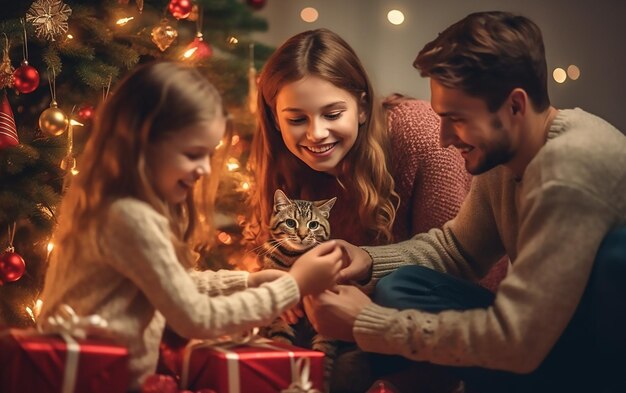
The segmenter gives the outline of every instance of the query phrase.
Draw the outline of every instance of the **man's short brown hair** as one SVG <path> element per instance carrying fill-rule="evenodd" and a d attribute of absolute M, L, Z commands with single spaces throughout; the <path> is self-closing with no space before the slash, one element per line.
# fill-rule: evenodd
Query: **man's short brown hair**
<path fill-rule="evenodd" d="M 449 27 L 420 51 L 413 65 L 418 69 L 423 77 L 429 77 L 447 87 L 459 89 L 470 95 L 484 99 L 490 111 L 495 112 L 503 103 L 513 89 L 520 88 L 526 91 L 535 110 L 542 111 L 549 107 L 550 103 L 547 90 L 547 70 L 544 45 L 541 32 L 538 26 L 528 18 L 505 12 L 482 12 L 471 14 Z"/>

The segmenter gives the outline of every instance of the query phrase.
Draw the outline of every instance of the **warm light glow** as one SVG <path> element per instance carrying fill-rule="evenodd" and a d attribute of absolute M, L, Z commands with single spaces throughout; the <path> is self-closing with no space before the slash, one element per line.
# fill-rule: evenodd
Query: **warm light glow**
<path fill-rule="evenodd" d="M 580 76 L 580 68 L 575 65 L 569 65 L 567 69 L 567 74 L 569 78 L 573 80 L 577 80 Z"/>
<path fill-rule="evenodd" d="M 249 183 L 244 181 L 241 185 L 241 189 L 245 191 L 249 190 L 250 189 L 250 185 Z"/>
<path fill-rule="evenodd" d="M 73 126 L 83 126 L 85 125 L 73 119 L 70 119 L 70 124 Z"/>
<path fill-rule="evenodd" d="M 27 312 L 33 321 L 35 322 L 41 311 L 41 308 L 43 303 L 41 299 L 37 299 L 35 303 L 34 304 L 32 310 L 29 306 L 25 307 L 26 312 Z"/>
<path fill-rule="evenodd" d="M 239 42 L 239 41 L 236 37 L 232 36 L 230 36 L 229 38 L 228 36 L 227 42 L 229 45 L 234 46 L 238 44 Z"/>
<path fill-rule="evenodd" d="M 237 135 L 233 135 L 231 142 L 232 147 L 233 146 L 240 142 L 240 137 Z"/>
<path fill-rule="evenodd" d="M 215 149 L 215 150 L 219 150 L 219 149 L 223 148 L 223 147 L 225 144 L 223 138 L 222 141 L 221 139 Z"/>
<path fill-rule="evenodd" d="M 567 75 L 564 69 L 560 68 L 555 68 L 553 72 L 553 76 L 554 80 L 558 83 L 563 83 L 566 81 L 567 77 Z"/>
<path fill-rule="evenodd" d="M 183 55 L 184 58 L 187 59 L 193 56 L 193 55 L 198 49 L 198 47 L 194 47 L 185 51 Z"/>
<path fill-rule="evenodd" d="M 315 22 L 318 19 L 319 15 L 318 11 L 315 8 L 311 7 L 307 7 L 303 9 L 302 10 L 300 14 L 302 20 L 309 23 Z"/>
<path fill-rule="evenodd" d="M 240 168 L 240 165 L 236 158 L 230 158 L 226 164 L 228 171 L 234 171 Z"/>
<path fill-rule="evenodd" d="M 76 176 L 79 172 L 80 171 L 75 168 L 72 168 L 71 170 L 71 174 L 74 176 Z"/>
<path fill-rule="evenodd" d="M 54 244 L 51 242 L 49 242 L 47 246 L 47 249 L 48 253 L 52 252 L 52 251 L 54 248 Z"/>
<path fill-rule="evenodd" d="M 218 240 L 225 244 L 232 244 L 232 238 L 228 233 L 224 232 L 220 232 L 217 237 L 218 237 Z"/>
<path fill-rule="evenodd" d="M 130 21 L 134 19 L 134 17 L 125 17 L 127 18 L 122 18 L 117 20 L 116 23 L 117 25 L 122 26 L 126 24 Z"/>
<path fill-rule="evenodd" d="M 67 36 L 68 39 L 73 39 L 74 38 L 73 35 L 68 33 Z"/>
<path fill-rule="evenodd" d="M 387 17 L 388 21 L 393 24 L 395 25 L 399 25 L 403 23 L 405 18 L 403 13 L 401 11 L 397 10 L 392 10 L 388 12 Z"/>

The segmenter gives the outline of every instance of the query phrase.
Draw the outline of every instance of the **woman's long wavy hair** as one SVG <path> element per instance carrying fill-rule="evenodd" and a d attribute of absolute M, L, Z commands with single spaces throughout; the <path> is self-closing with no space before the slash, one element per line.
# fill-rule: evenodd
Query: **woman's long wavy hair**
<path fill-rule="evenodd" d="M 172 239 L 182 264 L 191 266 L 192 258 L 187 242 L 197 229 L 197 213 L 194 203 L 194 193 L 189 193 L 185 202 L 175 205 L 168 204 L 158 197 L 151 180 L 150 168 L 146 165 L 146 152 L 149 145 L 184 128 L 197 124 L 210 122 L 223 114 L 221 98 L 217 91 L 199 71 L 183 65 L 169 62 L 157 62 L 141 66 L 119 83 L 116 89 L 98 110 L 93 131 L 86 145 L 79 164 L 80 173 L 74 178 L 61 204 L 59 215 L 60 222 L 54 238 L 60 252 L 70 249 L 76 232 L 81 231 L 97 231 L 94 224 L 103 215 L 110 203 L 119 198 L 130 197 L 142 200 L 169 219 L 172 231 Z M 215 174 L 207 182 L 215 184 Z"/>
<path fill-rule="evenodd" d="M 394 181 L 389 172 L 388 136 L 382 106 L 375 98 L 373 89 L 366 72 L 355 52 L 340 36 L 327 29 L 318 29 L 301 33 L 289 39 L 269 58 L 260 75 L 258 86 L 258 127 L 252 143 L 250 166 L 255 173 L 256 183 L 249 201 L 252 216 L 246 230 L 247 237 L 254 237 L 258 244 L 267 238 L 267 228 L 273 205 L 273 193 L 279 187 L 291 195 L 302 195 L 309 182 L 301 175 L 308 167 L 288 150 L 278 130 L 276 114 L 276 97 L 284 86 L 310 76 L 321 78 L 350 93 L 367 115 L 366 121 L 359 126 L 358 135 L 354 145 L 342 162 L 338 179 L 354 199 L 352 204 L 357 210 L 354 214 L 366 229 L 374 233 L 378 241 L 384 242 L 392 239 L 392 229 L 398 198 L 394 190 Z M 316 176 L 329 176 L 318 172 Z"/>

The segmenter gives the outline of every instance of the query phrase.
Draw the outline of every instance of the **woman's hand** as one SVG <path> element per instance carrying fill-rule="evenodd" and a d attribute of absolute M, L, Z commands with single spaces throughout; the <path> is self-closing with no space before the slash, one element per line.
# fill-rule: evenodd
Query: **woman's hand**
<path fill-rule="evenodd" d="M 299 319 L 305 316 L 303 307 L 302 302 L 298 302 L 294 307 L 289 310 L 285 311 L 280 317 L 286 322 L 291 325 L 293 325 L 297 323 Z"/>

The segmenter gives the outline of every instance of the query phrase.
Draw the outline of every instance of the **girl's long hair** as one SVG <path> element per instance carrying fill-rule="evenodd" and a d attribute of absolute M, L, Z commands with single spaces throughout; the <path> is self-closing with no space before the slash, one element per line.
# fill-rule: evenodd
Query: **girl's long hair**
<path fill-rule="evenodd" d="M 392 227 L 399 198 L 394 190 L 394 181 L 389 172 L 389 143 L 382 105 L 376 100 L 373 89 L 365 70 L 353 49 L 338 35 L 328 29 L 318 29 L 301 33 L 287 40 L 269 59 L 261 72 L 258 85 L 258 127 L 252 143 L 250 166 L 256 174 L 256 184 L 249 200 L 252 215 L 246 229 L 246 236 L 255 238 L 257 244 L 267 239 L 267 227 L 272 209 L 274 191 L 279 187 L 292 196 L 302 196 L 304 190 L 311 187 L 309 183 L 311 170 L 288 150 L 283 141 L 276 122 L 276 98 L 282 88 L 307 76 L 319 77 L 352 94 L 361 109 L 366 111 L 367 120 L 359 126 L 358 135 L 354 145 L 342 162 L 338 179 L 354 199 L 351 205 L 357 207 L 351 215 L 358 218 L 364 228 L 374 233 L 379 242 L 392 240 Z M 317 172 L 314 176 L 329 176 Z"/>
<path fill-rule="evenodd" d="M 194 204 L 194 193 L 189 193 L 185 202 L 175 205 L 168 204 L 158 197 L 151 180 L 150 169 L 146 163 L 146 151 L 149 144 L 186 127 L 211 121 L 222 114 L 222 104 L 219 94 L 203 75 L 195 69 L 171 62 L 157 62 L 141 66 L 119 83 L 116 89 L 98 110 L 93 131 L 83 151 L 79 165 L 80 173 L 73 179 L 61 205 L 59 215 L 60 222 L 54 237 L 60 251 L 72 248 L 73 234 L 83 231 L 96 231 L 94 223 L 101 217 L 111 202 L 118 198 L 131 197 L 146 202 L 170 220 L 172 239 L 182 264 L 190 267 L 192 257 L 185 242 L 190 239 L 196 229 L 197 213 Z"/>

